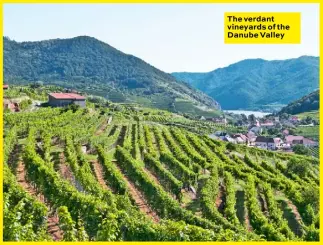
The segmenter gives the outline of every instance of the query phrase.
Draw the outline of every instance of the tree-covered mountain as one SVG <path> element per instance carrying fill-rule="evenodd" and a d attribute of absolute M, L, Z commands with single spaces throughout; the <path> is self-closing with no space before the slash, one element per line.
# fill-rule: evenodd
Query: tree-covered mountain
<path fill-rule="evenodd" d="M 33 42 L 17 42 L 4 37 L 4 72 L 5 82 L 9 83 L 20 84 L 29 83 L 32 81 L 42 81 L 46 84 L 54 84 L 69 88 L 73 88 L 93 94 L 102 96 L 114 102 L 134 102 L 148 106 L 171 110 L 185 112 L 197 109 L 199 112 L 208 111 L 211 107 L 213 110 L 218 108 L 218 103 L 208 96 L 197 90 L 182 82 L 178 82 L 173 76 L 155 68 L 137 57 L 123 53 L 107 44 L 91 37 L 83 36 L 67 39 L 57 39 Z M 177 104 L 185 102 L 185 106 L 178 109 Z"/>
<path fill-rule="evenodd" d="M 297 114 L 311 111 L 315 111 L 319 110 L 319 90 L 317 90 L 307 95 L 302 97 L 302 98 L 295 101 L 289 104 L 285 107 L 283 107 L 279 114 L 285 113 L 294 115 Z"/>
<path fill-rule="evenodd" d="M 319 88 L 319 57 L 303 56 L 295 59 L 269 61 L 261 59 L 249 59 L 241 61 L 224 68 L 220 68 L 210 72 L 204 73 L 197 73 L 179 72 L 171 74 L 181 81 L 185 81 L 193 86 L 209 95 L 220 103 L 223 109 L 268 109 L 274 106 L 285 105 Z"/>

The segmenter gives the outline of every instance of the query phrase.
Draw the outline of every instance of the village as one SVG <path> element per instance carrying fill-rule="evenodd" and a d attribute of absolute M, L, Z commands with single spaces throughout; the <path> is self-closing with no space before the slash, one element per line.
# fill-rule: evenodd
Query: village
<path fill-rule="evenodd" d="M 298 116 L 290 115 L 273 115 L 263 118 L 257 118 L 252 115 L 247 118 L 244 123 L 238 122 L 235 126 L 241 126 L 247 129 L 245 133 L 229 133 L 224 130 L 216 131 L 208 136 L 211 138 L 228 142 L 235 144 L 243 144 L 251 147 L 255 147 L 267 150 L 276 151 L 282 151 L 292 153 L 296 149 L 295 146 L 309 148 L 318 148 L 319 144 L 316 140 L 297 134 L 297 129 L 309 127 L 314 127 L 319 123 L 312 119 L 302 120 Z M 198 120 L 208 120 L 220 125 L 227 126 L 229 121 L 225 117 L 219 118 L 208 118 L 202 117 Z"/>

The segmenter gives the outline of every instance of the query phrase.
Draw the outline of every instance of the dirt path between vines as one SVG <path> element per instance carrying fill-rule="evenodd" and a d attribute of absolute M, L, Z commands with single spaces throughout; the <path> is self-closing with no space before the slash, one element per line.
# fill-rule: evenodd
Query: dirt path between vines
<path fill-rule="evenodd" d="M 300 224 L 302 221 L 302 219 L 298 211 L 296 206 L 289 200 L 287 200 L 287 204 L 288 206 L 292 211 L 295 216 L 295 218 Z"/>
<path fill-rule="evenodd" d="M 291 209 L 293 214 L 294 214 L 296 220 L 300 223 L 302 222 L 302 219 L 299 212 L 298 211 L 297 207 L 292 203 L 292 201 L 286 198 L 286 200 L 285 200 L 287 204 L 287 206 Z M 280 191 L 276 191 L 275 195 L 276 194 L 277 195 L 281 195 L 286 196 Z"/>
<path fill-rule="evenodd" d="M 292 201 L 287 198 L 281 191 L 275 191 L 275 195 L 283 197 L 279 200 L 278 201 L 280 208 L 283 212 L 283 218 L 287 220 L 290 228 L 294 233 L 296 236 L 300 237 L 304 234 L 304 230 L 302 226 L 303 222 L 301 217 L 298 211 L 296 206 L 292 203 Z"/>
<path fill-rule="evenodd" d="M 97 161 L 99 160 L 91 160 L 90 163 L 92 164 L 95 176 L 96 176 L 96 178 L 101 186 L 105 189 L 110 190 L 110 189 L 106 183 L 103 177 L 104 175 L 103 173 L 104 171 L 101 164 Z"/>
<path fill-rule="evenodd" d="M 118 165 L 117 161 L 115 159 L 111 161 L 117 166 L 117 167 L 122 174 L 124 178 L 131 196 L 135 202 L 136 205 L 140 210 L 141 211 L 147 215 L 152 218 L 153 221 L 157 223 L 160 219 L 157 214 L 157 213 L 152 210 L 146 201 L 143 195 L 136 187 L 123 172 L 121 168 Z"/>
<path fill-rule="evenodd" d="M 261 210 L 266 217 L 269 217 L 269 215 L 267 203 L 265 198 L 262 194 L 258 193 L 258 200 L 260 204 Z"/>
<path fill-rule="evenodd" d="M 302 226 L 302 220 L 300 215 L 298 211 L 296 206 L 289 200 L 283 200 L 281 203 L 282 206 L 281 206 L 284 213 L 284 217 L 288 222 L 289 226 L 294 233 L 295 234 L 299 237 L 300 237 L 304 234 L 304 230 Z"/>
<path fill-rule="evenodd" d="M 109 124 L 109 119 L 106 120 L 101 124 L 99 128 L 95 133 L 96 136 L 98 136 L 102 134 L 108 126 Z"/>
<path fill-rule="evenodd" d="M 59 171 L 63 178 L 66 179 L 72 183 L 74 184 L 72 185 L 76 184 L 74 182 L 74 177 L 71 171 L 67 165 L 66 165 L 65 161 L 65 157 L 63 152 L 62 151 L 59 155 L 59 161 L 60 159 L 59 166 Z"/>
<path fill-rule="evenodd" d="M 248 231 L 251 232 L 253 229 L 250 223 L 250 217 L 249 219 L 248 209 L 245 214 L 245 226 L 246 226 Z"/>
<path fill-rule="evenodd" d="M 25 191 L 47 206 L 48 210 L 52 210 L 48 203 L 47 204 L 44 195 L 40 193 L 37 193 L 36 189 L 29 183 L 27 182 L 26 177 L 26 171 L 24 163 L 20 160 L 18 164 L 16 175 L 18 183 L 22 186 Z M 59 220 L 58 216 L 56 212 L 48 212 L 47 221 L 47 231 L 51 236 L 54 241 L 58 241 L 62 240 L 63 235 L 63 231 L 60 229 L 59 224 Z"/>
<path fill-rule="evenodd" d="M 158 179 L 155 175 L 155 174 L 151 172 L 146 168 L 144 167 L 142 168 L 145 173 L 152 179 L 153 179 L 154 182 L 159 185 L 162 186 Z"/>
<path fill-rule="evenodd" d="M 84 190 L 82 186 L 76 179 L 69 165 L 66 164 L 66 160 L 65 157 L 64 152 L 61 152 L 59 155 L 59 173 L 62 177 L 70 182 L 79 192 L 83 192 Z"/>
<path fill-rule="evenodd" d="M 9 156 L 7 161 L 8 165 L 14 174 L 16 174 L 17 168 L 20 158 L 20 152 L 24 151 L 23 150 L 23 146 L 20 144 L 16 144 L 13 149 Z"/>
<path fill-rule="evenodd" d="M 219 190 L 219 192 L 216 199 L 215 204 L 220 213 L 223 213 L 225 204 L 225 189 L 223 185 L 220 185 Z"/>

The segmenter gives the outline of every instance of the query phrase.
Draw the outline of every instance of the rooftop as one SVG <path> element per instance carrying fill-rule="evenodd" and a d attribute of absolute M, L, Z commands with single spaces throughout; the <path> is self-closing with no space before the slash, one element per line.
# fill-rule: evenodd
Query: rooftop
<path fill-rule="evenodd" d="M 281 143 L 283 141 L 278 137 L 274 138 L 273 139 L 274 143 L 277 144 Z"/>
<path fill-rule="evenodd" d="M 303 140 L 303 144 L 313 144 L 317 143 L 317 142 L 307 138 L 304 138 Z"/>
<path fill-rule="evenodd" d="M 270 137 L 261 136 L 257 136 L 256 141 L 254 142 L 271 143 L 276 143 L 274 138 Z"/>
<path fill-rule="evenodd" d="M 299 140 L 299 141 L 304 139 L 304 137 L 303 136 L 299 136 L 289 135 L 285 137 L 286 142 L 291 142 L 295 140 Z"/>
<path fill-rule="evenodd" d="M 248 136 L 247 138 L 247 136 L 240 133 L 236 134 L 234 134 L 233 133 L 232 138 L 240 138 L 245 141 L 247 141 Z"/>
<path fill-rule="evenodd" d="M 55 98 L 56 99 L 61 99 L 78 100 L 85 100 L 85 97 L 75 93 L 50 93 L 49 95 Z"/>
<path fill-rule="evenodd" d="M 267 123 L 262 123 L 259 125 L 264 126 L 274 126 L 274 123 L 272 122 L 265 122 Z"/>

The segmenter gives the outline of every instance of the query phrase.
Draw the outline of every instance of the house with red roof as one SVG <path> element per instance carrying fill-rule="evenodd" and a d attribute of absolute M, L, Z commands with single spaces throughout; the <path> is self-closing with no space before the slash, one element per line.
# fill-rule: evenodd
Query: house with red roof
<path fill-rule="evenodd" d="M 3 90 L 5 90 L 9 89 L 9 85 L 7 84 L 3 84 Z"/>
<path fill-rule="evenodd" d="M 245 144 L 249 143 L 248 138 L 246 135 L 239 133 L 237 134 L 233 134 L 231 137 L 236 140 L 237 143 L 240 144 Z"/>
<path fill-rule="evenodd" d="M 292 135 L 288 135 L 286 136 L 285 137 L 285 141 L 286 143 L 292 145 L 290 146 L 297 144 L 302 144 L 302 140 L 304 139 L 304 136 L 296 136 Z"/>
<path fill-rule="evenodd" d="M 304 138 L 302 143 L 303 143 L 304 146 L 309 147 L 317 147 L 318 146 L 318 142 L 312 140 L 307 138 Z"/>
<path fill-rule="evenodd" d="M 289 135 L 285 137 L 285 139 L 286 143 L 291 145 L 292 146 L 294 145 L 301 144 L 307 147 L 314 147 L 318 146 L 318 142 L 312 140 L 304 137 L 305 136 L 297 136 Z"/>
<path fill-rule="evenodd" d="M 67 106 L 71 104 L 75 104 L 80 106 L 81 107 L 86 107 L 86 103 L 85 102 L 86 98 L 84 96 L 74 93 L 51 93 L 47 96 L 49 96 L 49 100 L 48 103 L 50 106 L 57 107 L 62 107 Z"/>
<path fill-rule="evenodd" d="M 289 119 L 290 122 L 295 123 L 299 122 L 301 120 L 296 116 L 291 116 Z"/>

